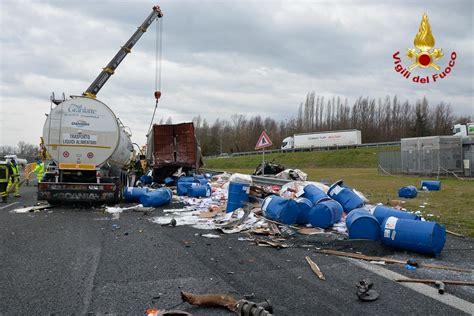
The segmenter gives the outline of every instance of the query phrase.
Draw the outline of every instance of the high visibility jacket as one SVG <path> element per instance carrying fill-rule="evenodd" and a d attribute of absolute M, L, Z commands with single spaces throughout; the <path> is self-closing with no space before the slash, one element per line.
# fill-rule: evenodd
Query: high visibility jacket
<path fill-rule="evenodd" d="M 16 178 L 19 178 L 19 172 L 18 165 L 14 165 L 14 164 L 10 162 L 10 167 L 12 171 L 12 176 Z"/>
<path fill-rule="evenodd" d="M 44 164 L 42 161 L 41 163 L 37 163 L 35 168 L 34 171 L 37 177 L 38 182 L 41 182 L 42 178 L 43 180 L 44 172 Z"/>
<path fill-rule="evenodd" d="M 9 169 L 7 165 L 5 164 L 0 164 L 0 183 L 8 183 L 9 179 Z"/>

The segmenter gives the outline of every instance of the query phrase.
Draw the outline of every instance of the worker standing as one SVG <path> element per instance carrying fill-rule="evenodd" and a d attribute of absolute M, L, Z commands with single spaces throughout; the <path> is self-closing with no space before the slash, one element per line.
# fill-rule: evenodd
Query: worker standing
<path fill-rule="evenodd" d="M 12 187 L 14 187 L 15 191 L 14 197 L 20 197 L 20 179 L 19 168 L 14 158 L 13 160 L 13 157 L 10 161 L 9 166 L 11 171 L 10 178 L 7 189 L 7 194 L 9 194 L 11 190 L 12 192 Z"/>
<path fill-rule="evenodd" d="M 35 160 L 36 164 L 35 169 L 28 174 L 27 178 L 29 178 L 30 175 L 33 171 L 36 175 L 38 184 L 42 181 L 44 174 L 44 164 L 41 158 L 37 157 Z"/>
<path fill-rule="evenodd" d="M 0 162 L 0 190 L 1 202 L 6 204 L 8 195 L 7 190 L 8 183 L 9 181 L 10 169 L 7 162 L 1 161 Z"/>

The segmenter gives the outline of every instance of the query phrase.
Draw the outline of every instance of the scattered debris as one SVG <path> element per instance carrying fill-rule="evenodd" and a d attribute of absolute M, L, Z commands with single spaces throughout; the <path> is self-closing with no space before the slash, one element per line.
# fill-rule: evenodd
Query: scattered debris
<path fill-rule="evenodd" d="M 196 306 L 220 307 L 224 307 L 233 312 L 237 312 L 237 315 L 260 316 L 268 316 L 272 315 L 273 310 L 272 306 L 268 300 L 260 303 L 256 303 L 245 300 L 238 300 L 230 295 L 224 294 L 206 294 L 202 295 L 194 294 L 187 292 L 181 292 L 181 296 L 183 301 Z"/>
<path fill-rule="evenodd" d="M 306 256 L 305 258 L 313 272 L 317 275 L 319 279 L 324 280 L 325 280 L 325 278 L 318 265 L 313 261 L 311 259 L 309 256 Z"/>
<path fill-rule="evenodd" d="M 396 279 L 393 281 L 400 282 L 422 283 L 427 284 L 434 284 L 438 289 L 438 293 L 440 294 L 444 294 L 445 292 L 445 286 L 446 284 L 459 285 L 470 286 L 474 286 L 474 282 L 470 281 L 445 280 L 422 279 Z"/>
<path fill-rule="evenodd" d="M 200 235 L 203 237 L 208 238 L 221 238 L 221 236 L 216 234 L 209 233 L 207 234 Z"/>
<path fill-rule="evenodd" d="M 266 247 L 270 246 L 278 249 L 287 248 L 289 247 L 289 245 L 275 241 L 259 239 L 255 239 L 255 243 L 259 246 L 266 246 Z"/>
<path fill-rule="evenodd" d="M 369 261 L 383 261 L 387 263 L 407 264 L 410 260 L 402 260 L 385 257 L 369 256 L 361 254 L 355 253 L 351 253 L 333 250 L 325 249 L 315 250 L 316 252 L 333 255 L 351 258 L 364 260 Z M 472 273 L 474 271 L 471 269 L 467 269 L 447 266 L 428 264 L 422 263 L 418 263 L 418 266 L 424 268 L 438 269 L 455 271 L 460 272 Z"/>
<path fill-rule="evenodd" d="M 48 208 L 55 207 L 49 204 L 45 204 L 47 205 L 38 205 L 29 207 L 25 207 L 12 210 L 11 212 L 14 213 L 22 213 L 37 212 Z"/>
<path fill-rule="evenodd" d="M 449 230 L 446 230 L 446 233 L 459 237 L 463 238 L 467 238 L 463 235 Z"/>
<path fill-rule="evenodd" d="M 323 229 L 319 228 L 312 228 L 306 227 L 304 228 L 299 228 L 297 232 L 301 234 L 308 235 L 312 235 L 325 233 L 325 231 Z"/>
<path fill-rule="evenodd" d="M 369 279 L 363 279 L 359 281 L 359 283 L 355 286 L 358 288 L 357 295 L 360 300 L 365 301 L 374 301 L 378 299 L 379 295 L 378 291 L 372 290 L 373 284 Z"/>

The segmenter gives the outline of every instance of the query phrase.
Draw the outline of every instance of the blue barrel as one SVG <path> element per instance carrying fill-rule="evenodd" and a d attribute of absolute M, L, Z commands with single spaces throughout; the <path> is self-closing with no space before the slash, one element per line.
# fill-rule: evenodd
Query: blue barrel
<path fill-rule="evenodd" d="M 140 203 L 145 207 L 157 207 L 165 205 L 170 203 L 172 198 L 172 191 L 168 188 L 159 188 L 161 189 L 151 190 L 140 197 Z"/>
<path fill-rule="evenodd" d="M 164 180 L 164 184 L 167 185 L 173 185 L 174 183 L 174 179 L 171 177 L 166 177 Z"/>
<path fill-rule="evenodd" d="M 329 199 L 323 200 L 316 204 L 312 207 L 309 213 L 309 223 L 314 227 L 326 228 L 341 220 L 343 209 L 341 205 L 337 201 L 327 198 Z"/>
<path fill-rule="evenodd" d="M 250 186 L 248 183 L 234 182 L 230 182 L 228 189 L 228 198 L 226 210 L 227 213 L 232 212 L 235 210 L 244 206 L 244 203 L 249 201 L 249 194 Z"/>
<path fill-rule="evenodd" d="M 355 209 L 349 213 L 346 218 L 346 226 L 349 234 L 349 238 L 354 239 L 359 239 L 380 240 L 380 225 L 376 217 L 371 214 L 371 213 L 364 209 Z"/>
<path fill-rule="evenodd" d="M 143 184 L 151 184 L 153 182 L 153 178 L 150 176 L 146 175 L 142 175 L 139 179 Z"/>
<path fill-rule="evenodd" d="M 348 213 L 354 209 L 362 207 L 364 205 L 364 201 L 355 193 L 353 191 L 350 187 L 344 186 L 342 180 L 335 182 L 328 190 L 328 195 L 333 199 L 339 202 L 342 206 L 345 212 Z"/>
<path fill-rule="evenodd" d="M 401 188 L 400 188 L 398 193 L 399 197 L 404 198 L 415 198 L 417 195 L 417 190 L 415 186 L 406 186 Z"/>
<path fill-rule="evenodd" d="M 441 183 L 440 181 L 428 180 L 422 180 L 421 183 L 421 187 L 422 189 L 425 188 L 430 191 L 439 191 L 441 188 Z"/>
<path fill-rule="evenodd" d="M 302 225 L 306 225 L 309 221 L 308 215 L 313 205 L 313 204 L 309 199 L 301 197 L 302 198 L 298 198 L 295 200 L 297 204 L 298 210 L 298 214 L 296 223 Z"/>
<path fill-rule="evenodd" d="M 298 205 L 296 201 L 292 199 L 288 199 L 275 195 L 271 195 L 265 199 L 262 206 L 262 210 L 265 217 L 280 222 L 284 224 L 291 225 L 296 223 L 298 217 L 299 209 Z"/>
<path fill-rule="evenodd" d="M 136 187 L 126 187 L 124 190 L 124 200 L 127 202 L 138 202 L 140 197 L 149 191 L 149 189 L 148 188 Z"/>
<path fill-rule="evenodd" d="M 376 217 L 380 224 L 387 218 L 391 216 L 403 219 L 420 220 L 420 216 L 407 212 L 399 210 L 389 207 L 383 205 L 380 205 L 376 206 L 372 214 Z"/>
<path fill-rule="evenodd" d="M 380 231 L 384 245 L 392 246 L 400 249 L 429 254 L 439 255 L 443 249 L 446 239 L 446 234 L 445 227 L 435 222 L 427 221 L 419 221 L 407 219 L 399 219 L 395 217 L 389 217 L 383 221 Z"/>
<path fill-rule="evenodd" d="M 177 195 L 179 196 L 183 196 L 187 194 L 187 191 L 189 187 L 191 187 L 192 184 L 194 180 L 194 177 L 190 177 L 182 176 L 178 178 L 177 183 Z"/>
<path fill-rule="evenodd" d="M 194 176 L 194 178 L 193 183 L 197 183 L 203 185 L 207 184 L 209 182 L 208 179 L 201 175 L 199 176 Z"/>
<path fill-rule="evenodd" d="M 203 197 L 210 197 L 211 195 L 211 188 L 209 184 L 202 185 L 197 183 L 198 184 L 194 183 L 193 184 L 189 189 L 188 187 L 187 195 L 190 197 L 194 197 L 198 198 Z"/>
<path fill-rule="evenodd" d="M 325 199 L 329 197 L 328 196 L 324 191 L 320 189 L 316 186 L 312 184 L 311 184 L 304 186 L 304 197 L 310 200 L 313 204 L 318 203 L 321 199 Z"/>

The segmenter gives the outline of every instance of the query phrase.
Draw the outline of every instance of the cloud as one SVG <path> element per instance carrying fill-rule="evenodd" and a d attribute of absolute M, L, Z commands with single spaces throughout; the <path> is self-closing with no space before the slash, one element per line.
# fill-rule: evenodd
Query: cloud
<path fill-rule="evenodd" d="M 426 95 L 431 105 L 443 101 L 451 105 L 456 114 L 474 116 L 473 87 L 474 83 L 473 3 L 469 1 L 414 3 L 410 1 L 340 1 L 334 2 L 296 1 L 159 1 L 163 12 L 162 35 L 163 51 L 161 97 L 155 120 L 171 117 L 174 122 L 189 121 L 198 114 L 210 121 L 228 118 L 233 114 L 272 116 L 277 120 L 296 116 L 298 105 L 305 100 L 306 93 L 313 90 L 326 97 L 339 96 L 352 102 L 360 96 L 383 98 L 388 94 L 412 102 Z M 69 1 L 27 2 L 1 1 L 0 6 L 1 43 L 0 50 L 0 103 L 1 123 L 0 144 L 15 145 L 20 139 L 35 144 L 41 135 L 43 122 L 50 106 L 49 97 L 52 92 L 79 95 L 84 91 L 150 12 L 155 1 Z M 134 134 L 133 141 L 143 144 L 154 108 L 156 23 L 149 29 L 98 94 L 98 99 L 109 105 Z M 411 47 L 424 12 L 428 13 L 437 47 L 442 47 L 446 55 L 438 64 L 446 68 L 451 51 L 457 51 L 456 65 L 447 78 L 428 85 L 416 84 L 395 73 L 392 55 L 398 50 L 406 67 L 410 62 L 404 55 L 407 47 Z M 412 75 L 432 75 L 434 71 L 415 69 Z"/>

